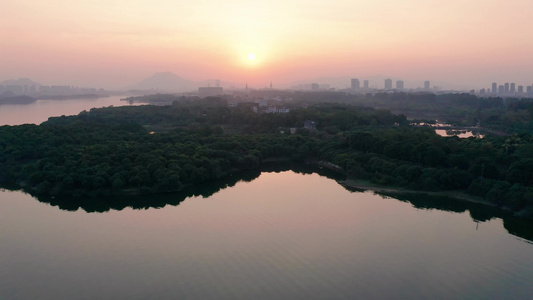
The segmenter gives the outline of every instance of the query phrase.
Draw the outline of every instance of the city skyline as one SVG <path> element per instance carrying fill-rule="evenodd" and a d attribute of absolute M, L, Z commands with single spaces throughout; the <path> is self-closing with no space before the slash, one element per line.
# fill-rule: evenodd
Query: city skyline
<path fill-rule="evenodd" d="M 529 15 L 533 8 L 532 1 L 516 0 L 510 3 L 499 0 L 475 1 L 435 1 L 430 3 L 420 0 L 396 1 L 332 1 L 323 4 L 298 1 L 206 1 L 199 3 L 180 1 L 128 1 L 73 3 L 67 5 L 59 0 L 41 1 L 22 0 L 4 4 L 0 14 L 0 81 L 25 77 L 50 85 L 90 86 L 108 88 L 123 88 L 157 72 L 169 71 L 196 81 L 214 78 L 255 86 L 268 86 L 272 80 L 280 87 L 325 77 L 367 78 L 381 76 L 404 80 L 406 88 L 409 82 L 427 80 L 449 84 L 443 88 L 470 89 L 490 88 L 491 82 L 515 82 L 517 86 L 529 86 L 533 81 L 533 41 L 528 38 L 533 22 Z"/>
<path fill-rule="evenodd" d="M 370 86 L 370 79 L 345 78 L 343 83 L 339 86 L 324 83 L 324 79 L 313 82 L 302 83 L 277 89 L 310 90 L 344 90 L 349 89 L 353 91 L 366 92 L 391 91 L 418 92 L 422 91 L 433 92 L 468 92 L 482 96 L 508 96 L 529 97 L 533 96 L 533 85 L 518 85 L 514 82 L 501 84 L 494 82 L 486 88 L 462 90 L 444 89 L 429 80 L 414 82 L 410 82 L 409 86 L 405 86 L 405 81 L 401 79 L 374 79 Z M 171 92 L 191 92 L 202 86 L 210 87 L 212 83 L 216 87 L 224 86 L 230 90 L 249 89 L 274 89 L 272 80 L 267 87 L 251 87 L 246 82 L 243 86 L 230 82 L 225 82 L 218 79 L 199 81 L 191 81 L 169 72 L 157 73 L 126 89 L 114 89 L 115 92 L 124 92 L 128 90 L 153 90 Z M 66 85 L 48 85 L 33 81 L 28 78 L 20 78 L 0 81 L 0 93 L 9 92 L 20 95 L 60 95 L 103 92 L 104 89 L 92 87 L 85 87 Z"/>

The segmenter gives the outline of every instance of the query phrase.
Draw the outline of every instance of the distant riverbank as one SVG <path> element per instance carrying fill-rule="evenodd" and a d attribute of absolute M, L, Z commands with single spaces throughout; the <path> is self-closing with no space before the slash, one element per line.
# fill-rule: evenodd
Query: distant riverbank
<path fill-rule="evenodd" d="M 32 97 L 26 96 L 3 96 L 5 97 L 0 96 L 0 104 L 22 104 L 20 105 L 29 104 L 36 102 L 36 99 Z"/>
<path fill-rule="evenodd" d="M 39 100 L 66 100 L 85 99 L 92 99 L 109 97 L 109 95 L 101 94 L 79 94 L 77 95 L 50 95 L 40 96 L 36 98 Z"/>

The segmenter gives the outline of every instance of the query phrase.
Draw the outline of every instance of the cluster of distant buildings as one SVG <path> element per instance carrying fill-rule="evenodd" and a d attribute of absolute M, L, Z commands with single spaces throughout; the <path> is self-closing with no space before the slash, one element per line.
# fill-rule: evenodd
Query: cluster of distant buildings
<path fill-rule="evenodd" d="M 87 88 L 81 88 L 73 86 L 48 86 L 33 84 L 26 84 L 22 85 L 13 84 L 9 85 L 0 85 L 0 95 L 6 93 L 16 95 L 24 95 L 29 96 L 42 95 L 67 96 L 71 95 L 90 94 L 96 94 L 105 92 L 103 89 Z"/>
<path fill-rule="evenodd" d="M 219 85 L 219 81 L 217 79 L 215 86 L 199 87 L 197 94 L 200 97 L 204 97 L 219 96 L 225 94 L 224 89 Z M 309 83 L 307 84 L 303 84 L 291 86 L 290 90 L 311 91 L 329 91 L 334 90 L 329 84 Z M 374 92 L 377 90 L 382 90 L 375 87 L 371 87 L 369 80 L 363 80 L 362 85 L 359 79 L 352 78 L 350 89 L 354 92 Z M 404 80 L 397 80 L 393 88 L 393 79 L 384 79 L 384 86 L 383 90 L 392 91 L 401 91 L 405 90 Z M 441 89 L 437 86 L 431 87 L 430 81 L 424 81 L 424 88 L 419 88 L 416 90 L 431 91 L 436 91 Z M 246 84 L 245 91 L 250 90 Z M 272 82 L 270 85 L 270 89 L 272 89 Z"/>
<path fill-rule="evenodd" d="M 370 85 L 369 80 L 363 80 L 363 84 L 361 86 L 361 83 L 359 79 L 355 78 L 351 79 L 351 84 L 350 88 L 355 91 L 368 91 L 371 89 Z M 397 80 L 395 81 L 395 85 L 393 88 L 393 80 L 389 78 L 384 80 L 384 90 L 397 90 L 401 91 L 405 90 L 404 80 Z M 424 81 L 424 85 L 422 89 L 426 91 L 430 91 L 431 90 L 431 86 L 430 81 Z M 439 88 L 437 87 L 433 87 L 434 90 Z M 376 88 L 371 88 L 374 89 Z"/>
<path fill-rule="evenodd" d="M 481 96 L 495 96 L 518 97 L 533 97 L 533 84 L 529 86 L 516 85 L 515 83 L 507 83 L 499 85 L 495 82 L 493 82 L 491 88 L 470 91 L 471 94 L 475 94 Z M 393 79 L 384 79 L 384 86 L 383 90 L 388 91 L 405 91 L 404 80 L 395 80 L 395 86 L 393 86 Z M 366 92 L 377 88 L 371 88 L 368 80 L 364 80 L 362 86 L 359 79 L 351 79 L 351 90 L 358 92 Z M 441 89 L 437 86 L 431 87 L 430 81 L 424 81 L 423 88 L 415 89 L 419 91 L 438 91 Z"/>
<path fill-rule="evenodd" d="M 36 94 L 39 90 L 39 86 L 37 85 L 0 85 L 0 94 L 7 93 L 12 93 L 18 95 Z"/>
<path fill-rule="evenodd" d="M 497 85 L 499 83 L 493 82 L 490 88 L 485 89 L 485 88 L 478 90 L 480 91 L 472 90 L 471 93 L 476 94 L 483 96 L 504 96 L 525 97 L 533 97 L 533 84 L 528 86 L 518 85 L 518 86 L 514 83 L 508 83 Z"/>
<path fill-rule="evenodd" d="M 205 87 L 199 87 L 198 90 L 198 96 L 203 97 L 201 98 L 208 97 L 219 96 L 224 94 L 224 89 L 220 85 L 220 80 L 215 80 L 215 86 L 213 87 L 209 86 Z"/>
<path fill-rule="evenodd" d="M 324 91 L 331 90 L 331 86 L 328 84 L 311 83 L 309 84 L 305 84 L 295 85 L 291 87 L 291 89 L 296 90 L 304 90 L 313 91 Z"/>
<path fill-rule="evenodd" d="M 362 85 L 360 80 L 356 78 L 352 78 L 351 81 L 350 89 L 355 92 L 368 92 L 377 90 L 381 90 L 375 87 L 371 87 L 369 80 L 362 80 Z M 311 84 L 304 84 L 292 86 L 291 89 L 296 90 L 323 91 L 332 90 L 331 85 L 327 84 L 309 83 Z M 383 89 L 386 90 L 405 90 L 404 80 L 399 80 L 395 81 L 395 86 L 393 86 L 393 79 L 385 79 Z M 423 90 L 429 91 L 432 90 L 438 90 L 440 87 L 435 87 L 431 88 L 430 81 L 425 81 L 424 84 Z"/>

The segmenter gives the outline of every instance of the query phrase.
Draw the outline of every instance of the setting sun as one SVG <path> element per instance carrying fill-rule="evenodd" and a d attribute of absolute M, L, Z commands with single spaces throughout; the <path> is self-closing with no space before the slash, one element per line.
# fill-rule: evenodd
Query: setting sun
<path fill-rule="evenodd" d="M 256 57 L 255 53 L 251 53 L 248 55 L 248 59 L 253 61 L 254 59 L 255 61 Z"/>

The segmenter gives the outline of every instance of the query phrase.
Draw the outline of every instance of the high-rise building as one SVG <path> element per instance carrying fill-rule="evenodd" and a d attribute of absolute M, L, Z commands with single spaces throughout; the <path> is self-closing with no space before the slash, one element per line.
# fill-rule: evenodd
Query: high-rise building
<path fill-rule="evenodd" d="M 510 86 L 510 93 L 514 94 L 516 92 L 515 87 L 515 83 L 511 83 Z"/>
<path fill-rule="evenodd" d="M 384 84 L 384 89 L 392 89 L 392 79 L 385 79 Z"/>
<path fill-rule="evenodd" d="M 492 84 L 492 93 L 495 94 L 498 92 L 497 88 L 497 84 L 498 83 L 494 82 Z"/>
<path fill-rule="evenodd" d="M 396 81 L 396 89 L 404 89 L 404 81 L 400 80 Z"/>
<path fill-rule="evenodd" d="M 367 89 L 369 88 L 369 80 L 364 80 L 363 85 L 364 83 L 364 88 Z"/>
<path fill-rule="evenodd" d="M 505 83 L 504 87 L 504 91 L 506 94 L 509 93 L 510 89 L 510 85 L 507 81 L 507 83 Z"/>
<path fill-rule="evenodd" d="M 354 89 L 359 89 L 360 87 L 360 83 L 358 79 L 351 79 L 351 88 Z"/>
<path fill-rule="evenodd" d="M 524 87 L 521 85 L 519 85 L 518 88 L 518 93 L 523 94 L 524 90 Z"/>
<path fill-rule="evenodd" d="M 505 88 L 504 85 L 499 85 L 498 88 L 498 92 L 499 94 L 503 94 L 505 92 Z"/>
<path fill-rule="evenodd" d="M 198 95 L 203 98 L 203 97 L 207 97 L 223 95 L 224 93 L 223 88 L 221 87 L 211 87 L 207 86 L 209 87 L 199 87 L 198 90 Z"/>
<path fill-rule="evenodd" d="M 429 90 L 430 88 L 430 81 L 425 81 L 424 84 L 424 88 L 425 90 Z"/>

